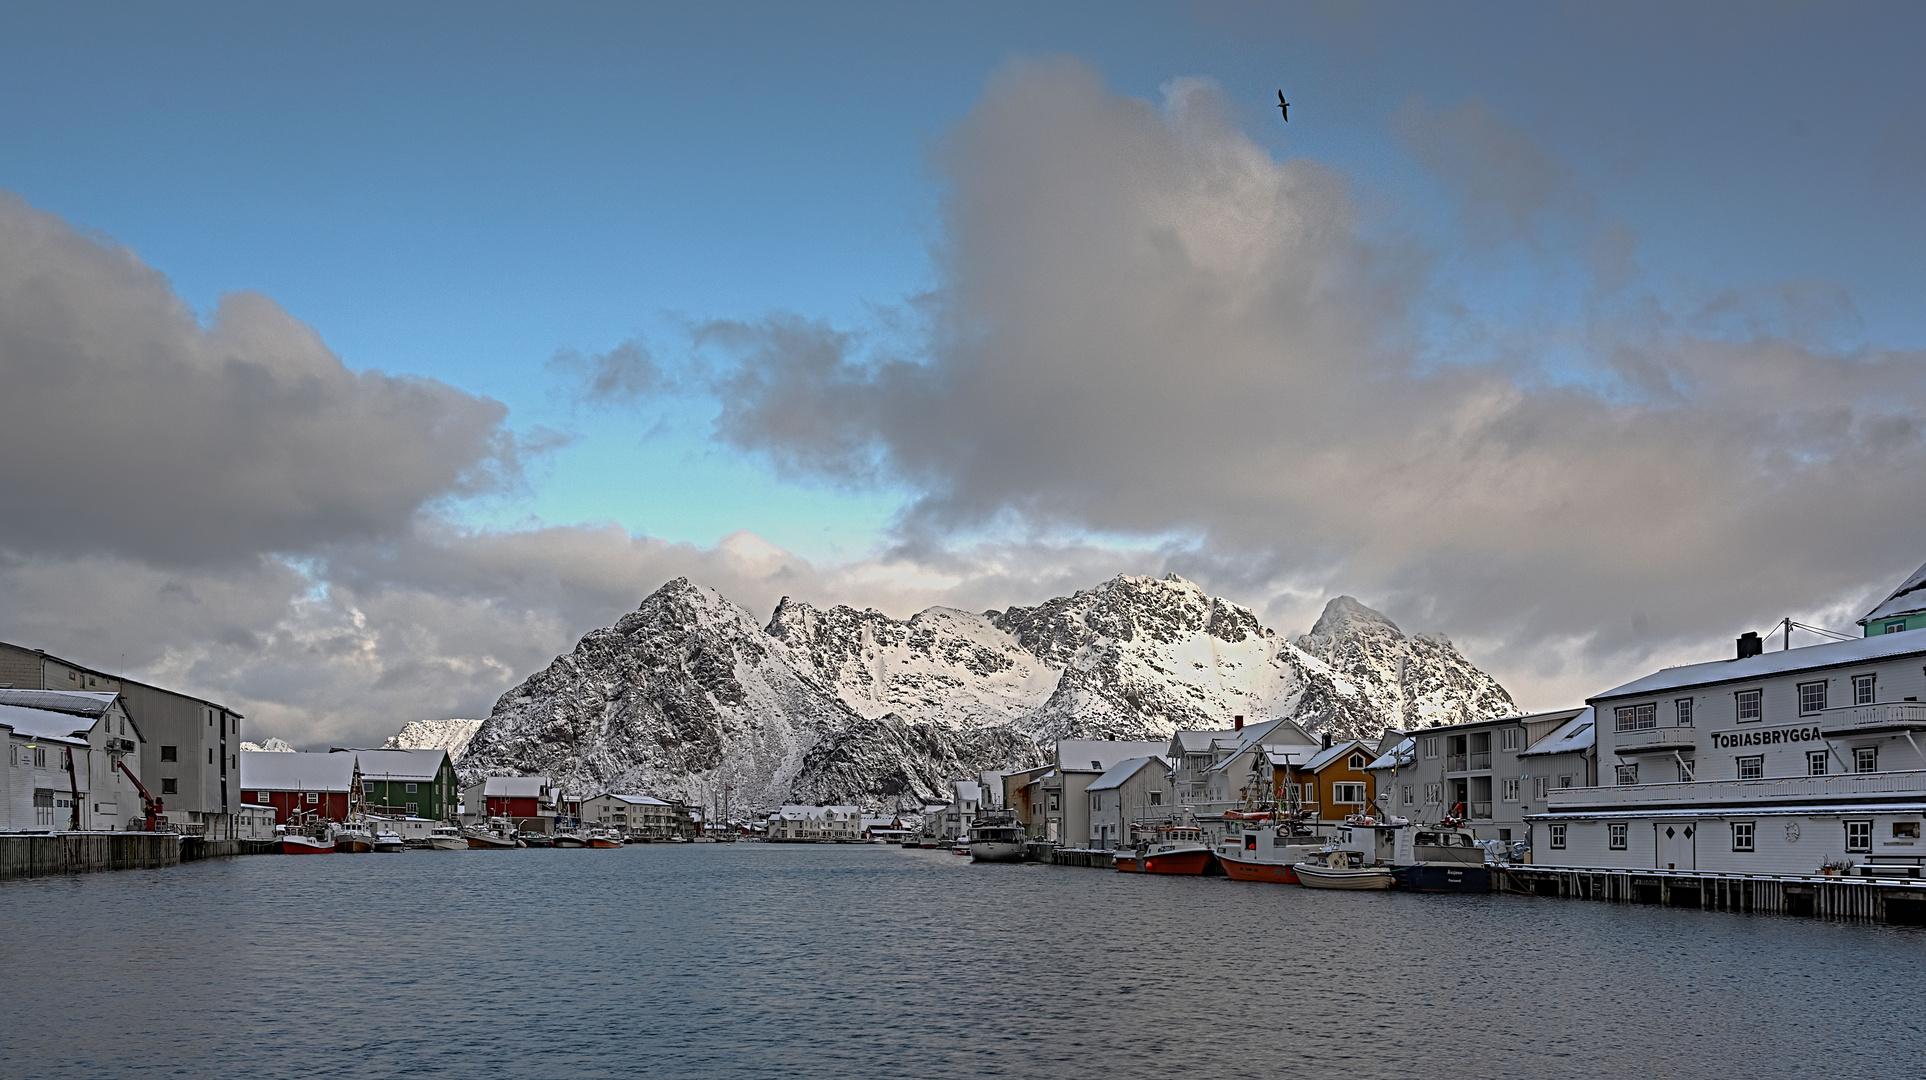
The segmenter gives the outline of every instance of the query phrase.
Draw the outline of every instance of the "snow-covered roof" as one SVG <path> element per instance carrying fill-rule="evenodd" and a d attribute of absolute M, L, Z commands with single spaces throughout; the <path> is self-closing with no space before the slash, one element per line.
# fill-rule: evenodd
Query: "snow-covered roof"
<path fill-rule="evenodd" d="M 834 817 L 849 819 L 857 819 L 861 817 L 859 806 L 843 804 L 826 806 L 810 806 L 789 804 L 782 806 L 775 816 L 785 820 L 827 819 Z M 940 809 L 947 809 L 946 805 Z"/>
<path fill-rule="evenodd" d="M 0 705 L 0 726 L 11 727 L 16 735 L 34 739 L 43 739 L 71 745 L 87 745 L 84 733 L 91 723 L 76 724 L 77 717 L 66 713 L 14 705 Z"/>
<path fill-rule="evenodd" d="M 1587 698 L 1589 704 L 1606 699 L 1729 682 L 1745 681 L 1815 669 L 1856 664 L 1926 653 L 1926 629 L 1813 645 L 1740 659 L 1714 661 L 1668 668 Z"/>
<path fill-rule="evenodd" d="M 1591 706 L 1581 710 L 1572 718 L 1537 742 L 1520 753 L 1519 757 L 1548 755 L 1570 752 L 1581 752 L 1592 748 L 1596 743 L 1595 713 Z"/>
<path fill-rule="evenodd" d="M 1066 771 L 1104 772 L 1119 762 L 1132 757 L 1156 756 L 1164 751 L 1165 742 L 1134 742 L 1099 740 L 1062 740 L 1057 743 L 1057 766 Z"/>
<path fill-rule="evenodd" d="M 1118 763 L 1107 770 L 1087 787 L 1087 791 L 1109 790 L 1118 788 L 1131 777 L 1144 768 L 1153 763 L 1160 768 L 1166 767 L 1162 759 L 1154 756 L 1130 758 Z"/>
<path fill-rule="evenodd" d="M 114 692 L 92 692 L 57 690 L 17 689 L 0 689 L 0 704 L 20 706 L 93 718 L 97 718 L 110 710 L 118 694 Z"/>
<path fill-rule="evenodd" d="M 959 780 L 953 782 L 954 793 L 958 799 L 966 801 L 980 802 L 982 795 L 982 785 L 974 781 Z"/>
<path fill-rule="evenodd" d="M 1354 752 L 1360 752 L 1370 756 L 1368 751 L 1359 740 L 1348 740 L 1324 749 L 1298 767 L 1308 771 L 1318 771 L 1347 754 Z"/>
<path fill-rule="evenodd" d="M 1234 729 L 1227 733 L 1220 733 L 1214 744 L 1217 748 L 1226 748 L 1232 751 L 1227 757 L 1212 766 L 1213 772 L 1228 769 L 1245 752 L 1254 746 L 1262 746 L 1266 738 L 1273 735 L 1287 720 L 1280 718 L 1257 724 L 1248 724 L 1242 729 Z"/>
<path fill-rule="evenodd" d="M 552 783 L 549 777 L 503 777 L 498 776 L 484 778 L 482 798 L 539 798 Z"/>
<path fill-rule="evenodd" d="M 1407 737 L 1400 741 L 1389 751 L 1370 762 L 1366 768 L 1373 770 L 1400 768 L 1413 764 L 1415 751 L 1415 737 Z"/>
<path fill-rule="evenodd" d="M 348 792 L 353 782 L 354 755 L 350 753 L 288 753 L 264 751 L 240 751 L 240 788 L 278 791 Z"/>
<path fill-rule="evenodd" d="M 432 781 L 439 773 L 448 752 L 440 749 L 342 750 L 359 761 L 364 780 L 383 780 Z"/>
<path fill-rule="evenodd" d="M 609 799 L 631 805 L 644 805 L 667 806 L 671 804 L 663 800 L 644 795 L 636 795 L 608 792 L 594 798 Z"/>
<path fill-rule="evenodd" d="M 1922 565 L 1883 601 L 1856 622 L 1862 626 L 1880 619 L 1926 611 L 1926 565 Z"/>

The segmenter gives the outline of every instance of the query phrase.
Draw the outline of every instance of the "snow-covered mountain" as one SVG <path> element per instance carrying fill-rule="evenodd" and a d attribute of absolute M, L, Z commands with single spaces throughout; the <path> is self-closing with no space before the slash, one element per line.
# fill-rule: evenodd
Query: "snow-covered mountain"
<path fill-rule="evenodd" d="M 1033 607 L 981 613 L 934 607 L 903 621 L 843 606 L 821 609 L 785 598 L 765 626 L 712 590 L 678 579 L 663 586 L 613 627 L 586 635 L 577 648 L 502 697 L 461 760 L 463 777 L 514 773 L 556 776 L 574 788 L 643 790 L 716 805 L 729 787 L 736 807 L 772 806 L 783 801 L 887 803 L 945 797 L 951 777 L 1040 762 L 1058 738 L 1162 739 L 1179 728 L 1220 728 L 1238 714 L 1253 720 L 1288 715 L 1337 737 L 1374 736 L 1388 726 L 1420 726 L 1515 713 L 1504 688 L 1466 661 L 1443 636 L 1406 637 L 1388 619 L 1346 596 L 1332 600 L 1311 632 L 1292 642 L 1260 624 L 1251 612 L 1174 575 L 1161 580 L 1128 576 Z"/>
<path fill-rule="evenodd" d="M 380 749 L 441 749 L 447 751 L 451 761 L 459 763 L 473 737 L 485 721 L 477 719 L 411 720 L 395 735 L 388 738 Z"/>

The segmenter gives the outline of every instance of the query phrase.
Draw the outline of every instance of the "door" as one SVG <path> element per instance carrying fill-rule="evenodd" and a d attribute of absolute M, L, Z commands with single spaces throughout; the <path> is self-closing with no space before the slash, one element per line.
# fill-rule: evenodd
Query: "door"
<path fill-rule="evenodd" d="M 1677 820 L 1673 821 L 1662 821 L 1654 823 L 1655 835 L 1656 867 L 1661 869 L 1695 871 L 1695 838 L 1698 830 L 1696 821 Z"/>

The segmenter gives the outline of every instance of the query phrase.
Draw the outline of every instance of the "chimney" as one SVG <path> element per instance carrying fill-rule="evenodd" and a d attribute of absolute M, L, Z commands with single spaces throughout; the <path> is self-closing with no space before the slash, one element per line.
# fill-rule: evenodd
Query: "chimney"
<path fill-rule="evenodd" d="M 1761 655 L 1763 650 L 1763 643 L 1758 633 L 1754 632 L 1747 632 L 1737 639 L 1737 659 L 1743 660 L 1749 657 Z"/>
<path fill-rule="evenodd" d="M 1244 717 L 1241 715 L 1234 715 L 1234 730 L 1241 731 L 1244 726 Z"/>
<path fill-rule="evenodd" d="M 1332 738 L 1329 733 L 1325 733 L 1322 737 L 1322 749 L 1329 749 L 1332 745 Z"/>

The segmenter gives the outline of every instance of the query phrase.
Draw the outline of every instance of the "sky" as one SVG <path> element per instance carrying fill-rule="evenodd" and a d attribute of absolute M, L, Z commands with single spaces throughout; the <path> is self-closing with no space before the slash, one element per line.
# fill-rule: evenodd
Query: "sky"
<path fill-rule="evenodd" d="M 1664 665 L 1712 658 L 1784 616 L 1844 629 L 1926 558 L 1926 327 L 1919 239 L 1926 234 L 1926 13 L 1905 4 L 1422 4 L 494 6 L 487 4 L 290 6 L 85 4 L 0 9 L 0 490 L 0 638 L 161 681 L 241 708 L 257 733 L 312 746 L 370 741 L 413 719 L 484 715 L 497 695 L 674 576 L 690 575 L 764 616 L 782 595 L 889 611 L 1034 603 L 1122 573 L 1183 574 L 1295 634 L 1340 592 L 1383 610 L 1408 631 L 1445 633 L 1529 708 L 1557 708 Z"/>

